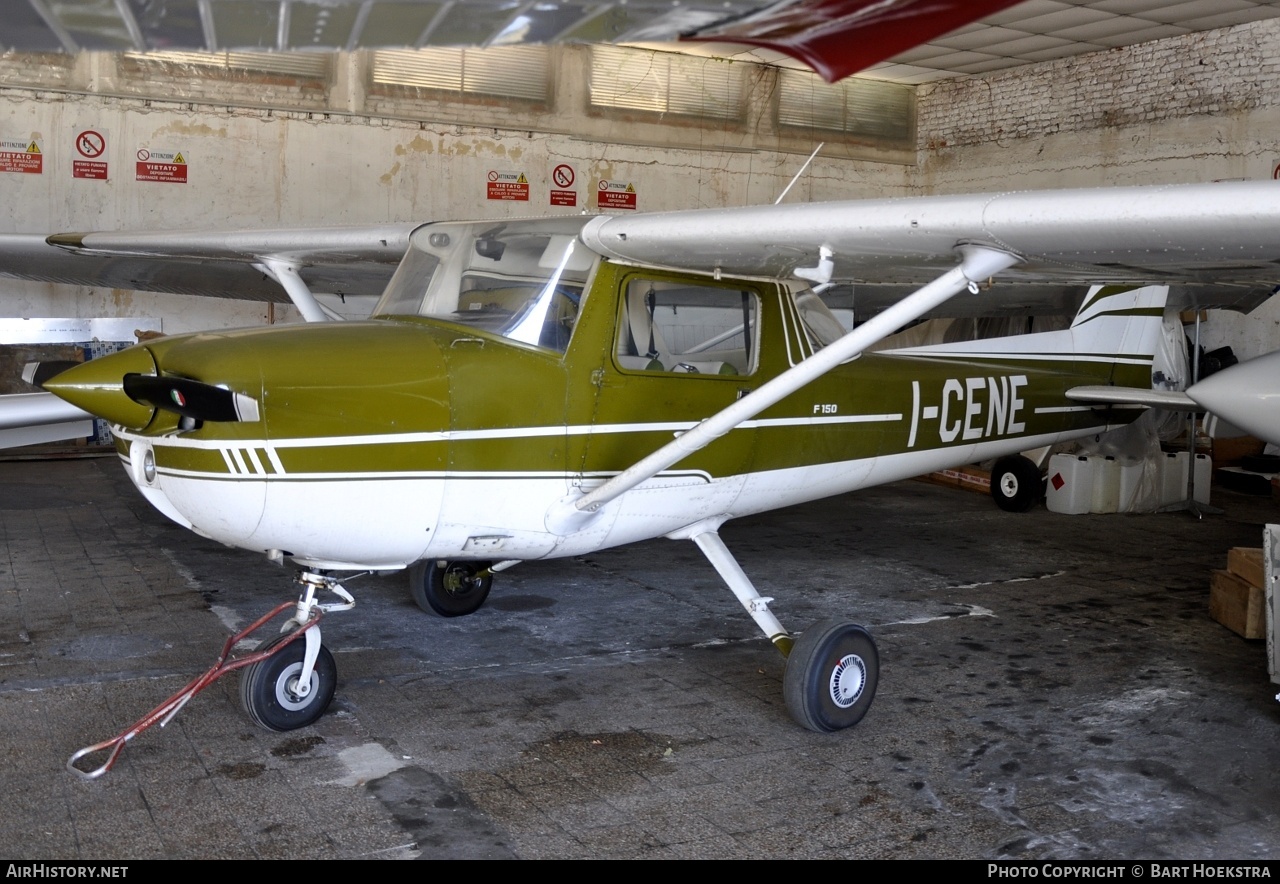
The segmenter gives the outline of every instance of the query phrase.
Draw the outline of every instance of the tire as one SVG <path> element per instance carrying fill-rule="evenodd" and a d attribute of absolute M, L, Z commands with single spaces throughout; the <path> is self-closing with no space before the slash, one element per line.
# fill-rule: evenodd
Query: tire
<path fill-rule="evenodd" d="M 431 559 L 416 563 L 410 570 L 410 590 L 412 598 L 421 610 L 447 617 L 465 616 L 475 612 L 482 606 L 492 587 L 493 575 L 476 576 L 483 571 L 487 571 L 491 563 L 475 561 L 450 561 Z"/>
<path fill-rule="evenodd" d="M 816 624 L 801 635 L 788 655 L 783 684 L 786 707 L 795 721 L 807 729 L 819 732 L 832 732 L 853 726 L 862 719 L 871 706 L 878 683 L 878 652 L 872 636 L 865 628 L 850 622 L 831 620 Z"/>
<path fill-rule="evenodd" d="M 1011 512 L 1026 512 L 1038 503 L 1044 494 L 1044 479 L 1038 466 L 1028 458 L 1020 455 L 1005 456 L 997 460 L 991 473 L 990 491 L 993 499 L 1000 509 Z"/>
<path fill-rule="evenodd" d="M 299 700 L 290 689 L 302 667 L 306 642 L 305 637 L 300 637 L 277 654 L 245 668 L 240 675 L 240 689 L 242 704 L 252 720 L 261 727 L 273 731 L 288 731 L 312 725 L 324 713 L 333 698 L 336 686 L 336 665 L 330 651 L 322 644 L 312 673 L 310 694 Z M 275 638 L 261 650 L 269 649 L 286 641 L 289 633 Z"/>

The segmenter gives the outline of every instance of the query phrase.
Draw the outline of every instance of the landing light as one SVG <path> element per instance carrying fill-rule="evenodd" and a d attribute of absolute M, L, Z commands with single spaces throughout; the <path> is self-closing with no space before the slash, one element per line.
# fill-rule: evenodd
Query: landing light
<path fill-rule="evenodd" d="M 136 439 L 130 445 L 129 452 L 130 468 L 134 482 L 137 486 L 153 485 L 157 477 L 156 463 L 153 449 L 147 442 L 141 439 Z"/>

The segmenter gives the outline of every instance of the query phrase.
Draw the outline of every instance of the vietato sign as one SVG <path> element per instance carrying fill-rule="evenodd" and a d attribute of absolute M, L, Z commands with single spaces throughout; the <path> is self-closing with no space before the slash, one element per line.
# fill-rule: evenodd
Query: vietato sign
<path fill-rule="evenodd" d="M 490 170 L 487 174 L 486 196 L 488 200 L 511 201 L 530 201 L 530 187 L 526 174 L 522 171 L 506 171 Z"/>
<path fill-rule="evenodd" d="M 188 183 L 188 163 L 183 151 L 175 151 L 141 148 L 136 152 L 136 180 L 167 183 Z"/>
<path fill-rule="evenodd" d="M 26 140 L 0 140 L 0 172 L 9 172 L 33 174 L 43 174 L 43 151 L 37 139 Z"/>
<path fill-rule="evenodd" d="M 621 182 L 606 180 L 600 180 L 598 184 L 597 202 L 599 210 L 612 209 L 637 210 L 637 192 L 631 182 Z"/>

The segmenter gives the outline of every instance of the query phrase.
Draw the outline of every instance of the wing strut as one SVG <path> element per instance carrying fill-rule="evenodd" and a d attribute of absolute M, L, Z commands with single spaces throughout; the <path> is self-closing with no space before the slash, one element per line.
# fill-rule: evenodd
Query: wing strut
<path fill-rule="evenodd" d="M 276 258 L 264 258 L 261 264 L 256 265 L 281 286 L 307 322 L 321 322 L 338 317 L 319 303 L 300 276 L 296 265 Z"/>
<path fill-rule="evenodd" d="M 571 533 L 581 523 L 582 518 L 695 452 L 842 363 L 857 356 L 865 349 L 964 290 L 975 290 L 978 284 L 1021 261 L 1020 256 L 988 246 L 964 245 L 959 248 L 963 257 L 959 265 L 803 361 L 652 453 L 577 500 L 562 502 L 548 513 L 548 526 L 559 533 Z"/>

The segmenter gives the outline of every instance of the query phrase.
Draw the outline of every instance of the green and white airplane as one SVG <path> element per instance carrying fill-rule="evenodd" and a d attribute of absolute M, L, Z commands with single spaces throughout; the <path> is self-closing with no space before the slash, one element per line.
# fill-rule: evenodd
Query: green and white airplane
<path fill-rule="evenodd" d="M 42 385 L 72 406 L 111 421 L 120 458 L 142 494 L 164 515 L 206 537 L 299 564 L 302 592 L 291 623 L 306 634 L 242 674 L 242 697 L 253 720 L 280 731 L 313 723 L 334 695 L 335 665 L 314 624 L 316 610 L 337 610 L 352 603 L 336 572 L 409 569 L 415 602 L 448 617 L 480 607 L 496 573 L 527 560 L 571 556 L 655 537 L 693 541 L 786 660 L 785 703 L 799 724 L 819 732 L 847 728 L 865 716 L 876 691 L 879 656 L 869 631 L 849 621 L 821 622 L 792 639 L 722 541 L 718 529 L 730 519 L 984 459 L 1001 458 L 995 484 L 1016 499 L 1038 494 L 1040 475 L 1015 453 L 1105 431 L 1141 413 L 1122 405 L 1150 388 L 1169 284 L 1271 289 L 1280 278 L 1280 183 L 1240 183 L 955 196 L 632 215 L 430 224 L 339 231 L 214 234 L 100 234 L 0 238 L 0 272 L 15 275 L 119 274 L 138 282 L 137 266 L 235 267 L 276 278 L 312 318 L 323 319 L 308 287 L 346 263 L 380 264 L 390 252 L 404 255 L 370 318 L 164 337 L 59 373 Z M 1003 282 L 1095 283 L 1067 330 L 949 345 L 870 351 L 882 339 L 954 298 L 1000 297 Z M 847 333 L 819 296 L 836 282 L 909 284 L 911 292 Z M 341 600 L 320 604 L 323 589 Z"/>

